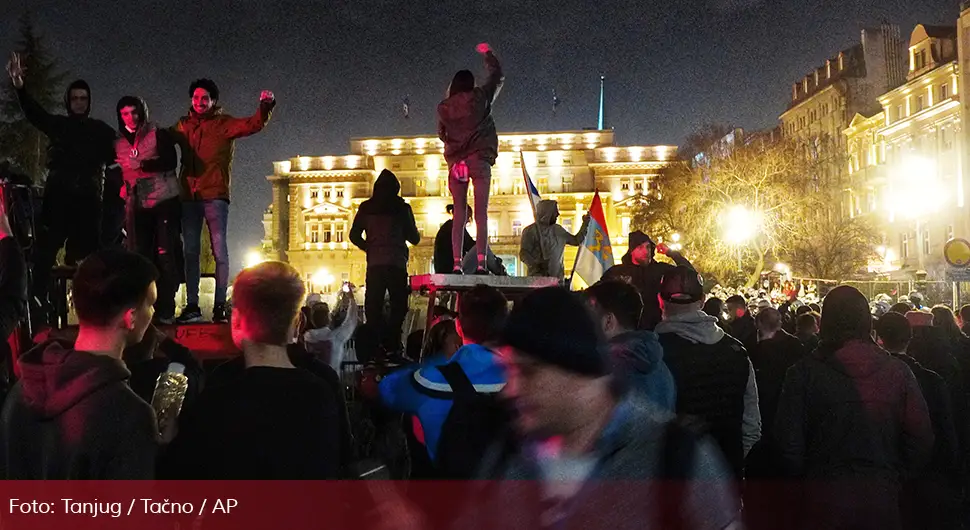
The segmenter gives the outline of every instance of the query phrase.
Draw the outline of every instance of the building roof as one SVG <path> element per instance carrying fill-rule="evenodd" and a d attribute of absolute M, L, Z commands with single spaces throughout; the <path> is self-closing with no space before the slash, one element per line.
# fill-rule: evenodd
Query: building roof
<path fill-rule="evenodd" d="M 920 24 L 925 31 L 928 37 L 933 38 L 944 38 L 955 39 L 957 36 L 957 30 L 956 26 L 928 25 L 924 24 Z"/>

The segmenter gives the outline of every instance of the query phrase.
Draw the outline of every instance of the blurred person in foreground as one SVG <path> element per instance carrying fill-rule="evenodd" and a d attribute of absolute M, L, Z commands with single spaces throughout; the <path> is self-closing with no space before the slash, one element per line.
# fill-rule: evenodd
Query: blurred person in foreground
<path fill-rule="evenodd" d="M 246 368 L 240 376 L 204 391 L 194 407 L 184 411 L 179 420 L 179 432 L 169 451 L 174 478 L 221 479 L 333 479 L 339 477 L 341 461 L 341 429 L 338 402 L 327 383 L 304 369 L 296 368 L 290 360 L 287 346 L 296 339 L 300 308 L 305 300 L 304 284 L 297 270 L 282 262 L 268 261 L 242 271 L 234 281 L 231 326 L 234 343 L 243 353 Z"/>
<path fill-rule="evenodd" d="M 802 498 L 806 509 L 805 528 L 900 529 L 899 490 L 904 480 L 920 471 L 932 452 L 934 436 L 927 406 L 914 375 L 903 361 L 889 356 L 872 341 L 872 321 L 868 301 L 857 289 L 841 285 L 827 295 L 821 318 L 821 345 L 814 353 L 805 357 L 788 371 L 779 402 L 774 430 L 786 469 L 791 477 L 802 480 L 807 490 Z"/>
<path fill-rule="evenodd" d="M 23 250 L 13 232 L 6 213 L 7 209 L 3 185 L 0 183 L 0 363 L 4 363 L 3 380 L 0 384 L 0 397 L 6 395 L 13 372 L 12 355 L 8 340 L 27 315 L 27 300 L 28 292 L 26 263 Z"/>
<path fill-rule="evenodd" d="M 52 340 L 38 346 L 19 358 L 23 378 L 14 386 L 4 405 L 0 428 L 0 477 L 7 479 L 153 479 L 159 441 L 158 427 L 153 409 L 128 386 L 130 373 L 122 359 L 124 347 L 140 342 L 151 322 L 154 312 L 157 271 L 144 257 L 122 250 L 103 250 L 89 255 L 80 265 L 73 279 L 73 302 L 80 326 L 74 344 Z"/>
<path fill-rule="evenodd" d="M 653 331 L 636 330 L 643 306 L 639 291 L 628 283 L 614 280 L 597 283 L 586 290 L 585 295 L 607 339 L 615 377 L 624 378 L 632 390 L 667 411 L 674 411 L 676 392 L 673 378 L 663 359 L 663 349 Z"/>
<path fill-rule="evenodd" d="M 461 518 L 461 528 L 529 528 L 652 529 L 671 528 L 714 529 L 739 528 L 739 505 L 729 470 L 711 442 L 680 423 L 668 413 L 630 393 L 620 391 L 612 377 L 606 342 L 598 325 L 580 297 L 562 288 L 547 288 L 533 292 L 515 306 L 505 327 L 503 361 L 507 365 L 509 382 L 504 392 L 519 412 L 515 423 L 517 436 L 496 442 L 484 459 L 479 478 L 491 480 L 477 483 L 479 490 Z"/>

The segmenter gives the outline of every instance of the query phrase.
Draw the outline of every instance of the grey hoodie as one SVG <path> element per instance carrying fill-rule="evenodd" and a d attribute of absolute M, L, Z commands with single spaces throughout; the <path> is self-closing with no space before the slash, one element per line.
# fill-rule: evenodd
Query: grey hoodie
<path fill-rule="evenodd" d="M 673 333 L 693 343 L 713 345 L 721 341 L 726 335 L 722 329 L 717 325 L 718 319 L 699 310 L 694 312 L 672 315 L 665 315 L 664 320 L 657 325 L 656 330 L 657 334 L 666 333 Z M 744 411 L 742 419 L 742 439 L 745 456 L 754 446 L 761 438 L 762 425 L 755 371 L 749 359 L 748 361 L 749 375 L 744 397 Z"/>
<path fill-rule="evenodd" d="M 560 278 L 564 277 L 563 257 L 566 244 L 577 246 L 583 243 L 589 223 L 588 219 L 583 223 L 578 233 L 573 235 L 555 221 L 559 215 L 558 204 L 555 200 L 541 200 L 537 206 L 537 221 L 523 229 L 521 240 L 520 259 L 527 265 L 529 276 L 548 276 Z"/>

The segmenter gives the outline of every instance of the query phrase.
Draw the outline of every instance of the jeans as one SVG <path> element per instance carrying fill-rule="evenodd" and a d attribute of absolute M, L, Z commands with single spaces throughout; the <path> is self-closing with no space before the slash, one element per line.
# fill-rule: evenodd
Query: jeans
<path fill-rule="evenodd" d="M 390 351 L 397 351 L 402 343 L 402 327 L 408 311 L 409 281 L 409 276 L 406 269 L 392 266 L 375 266 L 367 267 L 366 276 L 365 313 L 368 322 L 377 329 L 380 335 L 382 345 Z M 385 292 L 388 296 L 390 308 L 387 319 L 384 312 Z"/>
<path fill-rule="evenodd" d="M 476 224 L 476 247 L 478 256 L 486 256 L 488 246 L 488 206 L 491 176 L 491 166 L 486 162 L 471 157 L 465 161 L 469 170 L 469 180 L 464 182 L 460 181 L 453 176 L 449 176 L 449 190 L 452 195 L 454 208 L 453 213 L 452 240 L 453 257 L 455 265 L 461 263 L 465 230 L 467 209 L 467 196 L 469 181 L 474 184 L 474 213 Z M 480 265 L 484 267 L 484 261 L 480 259 Z"/>
<path fill-rule="evenodd" d="M 198 306 L 199 300 L 201 237 L 203 218 L 209 231 L 211 247 L 216 263 L 216 284 L 214 301 L 216 305 L 225 304 L 229 277 L 229 261 L 227 241 L 229 202 L 222 199 L 214 200 L 190 201 L 182 203 L 182 231 L 185 259 L 186 295 L 188 304 Z"/>
<path fill-rule="evenodd" d="M 159 278 L 157 282 L 158 297 L 154 308 L 161 317 L 172 318 L 176 312 L 175 296 L 183 275 L 181 231 L 181 205 L 178 197 L 161 202 L 151 209 L 136 209 L 134 216 L 134 241 L 137 252 L 152 261 L 159 270 Z"/>

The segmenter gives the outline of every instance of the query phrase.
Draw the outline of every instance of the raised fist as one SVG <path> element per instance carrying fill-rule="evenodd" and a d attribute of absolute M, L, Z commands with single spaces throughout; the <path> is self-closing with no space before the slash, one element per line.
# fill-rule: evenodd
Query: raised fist
<path fill-rule="evenodd" d="M 260 100 L 261 102 L 266 101 L 274 101 L 275 97 L 272 91 L 267 90 L 263 90 L 260 96 Z"/>
<path fill-rule="evenodd" d="M 490 53 L 491 49 L 488 43 L 484 42 L 482 42 L 476 46 L 476 51 L 481 54 L 485 54 Z"/>

